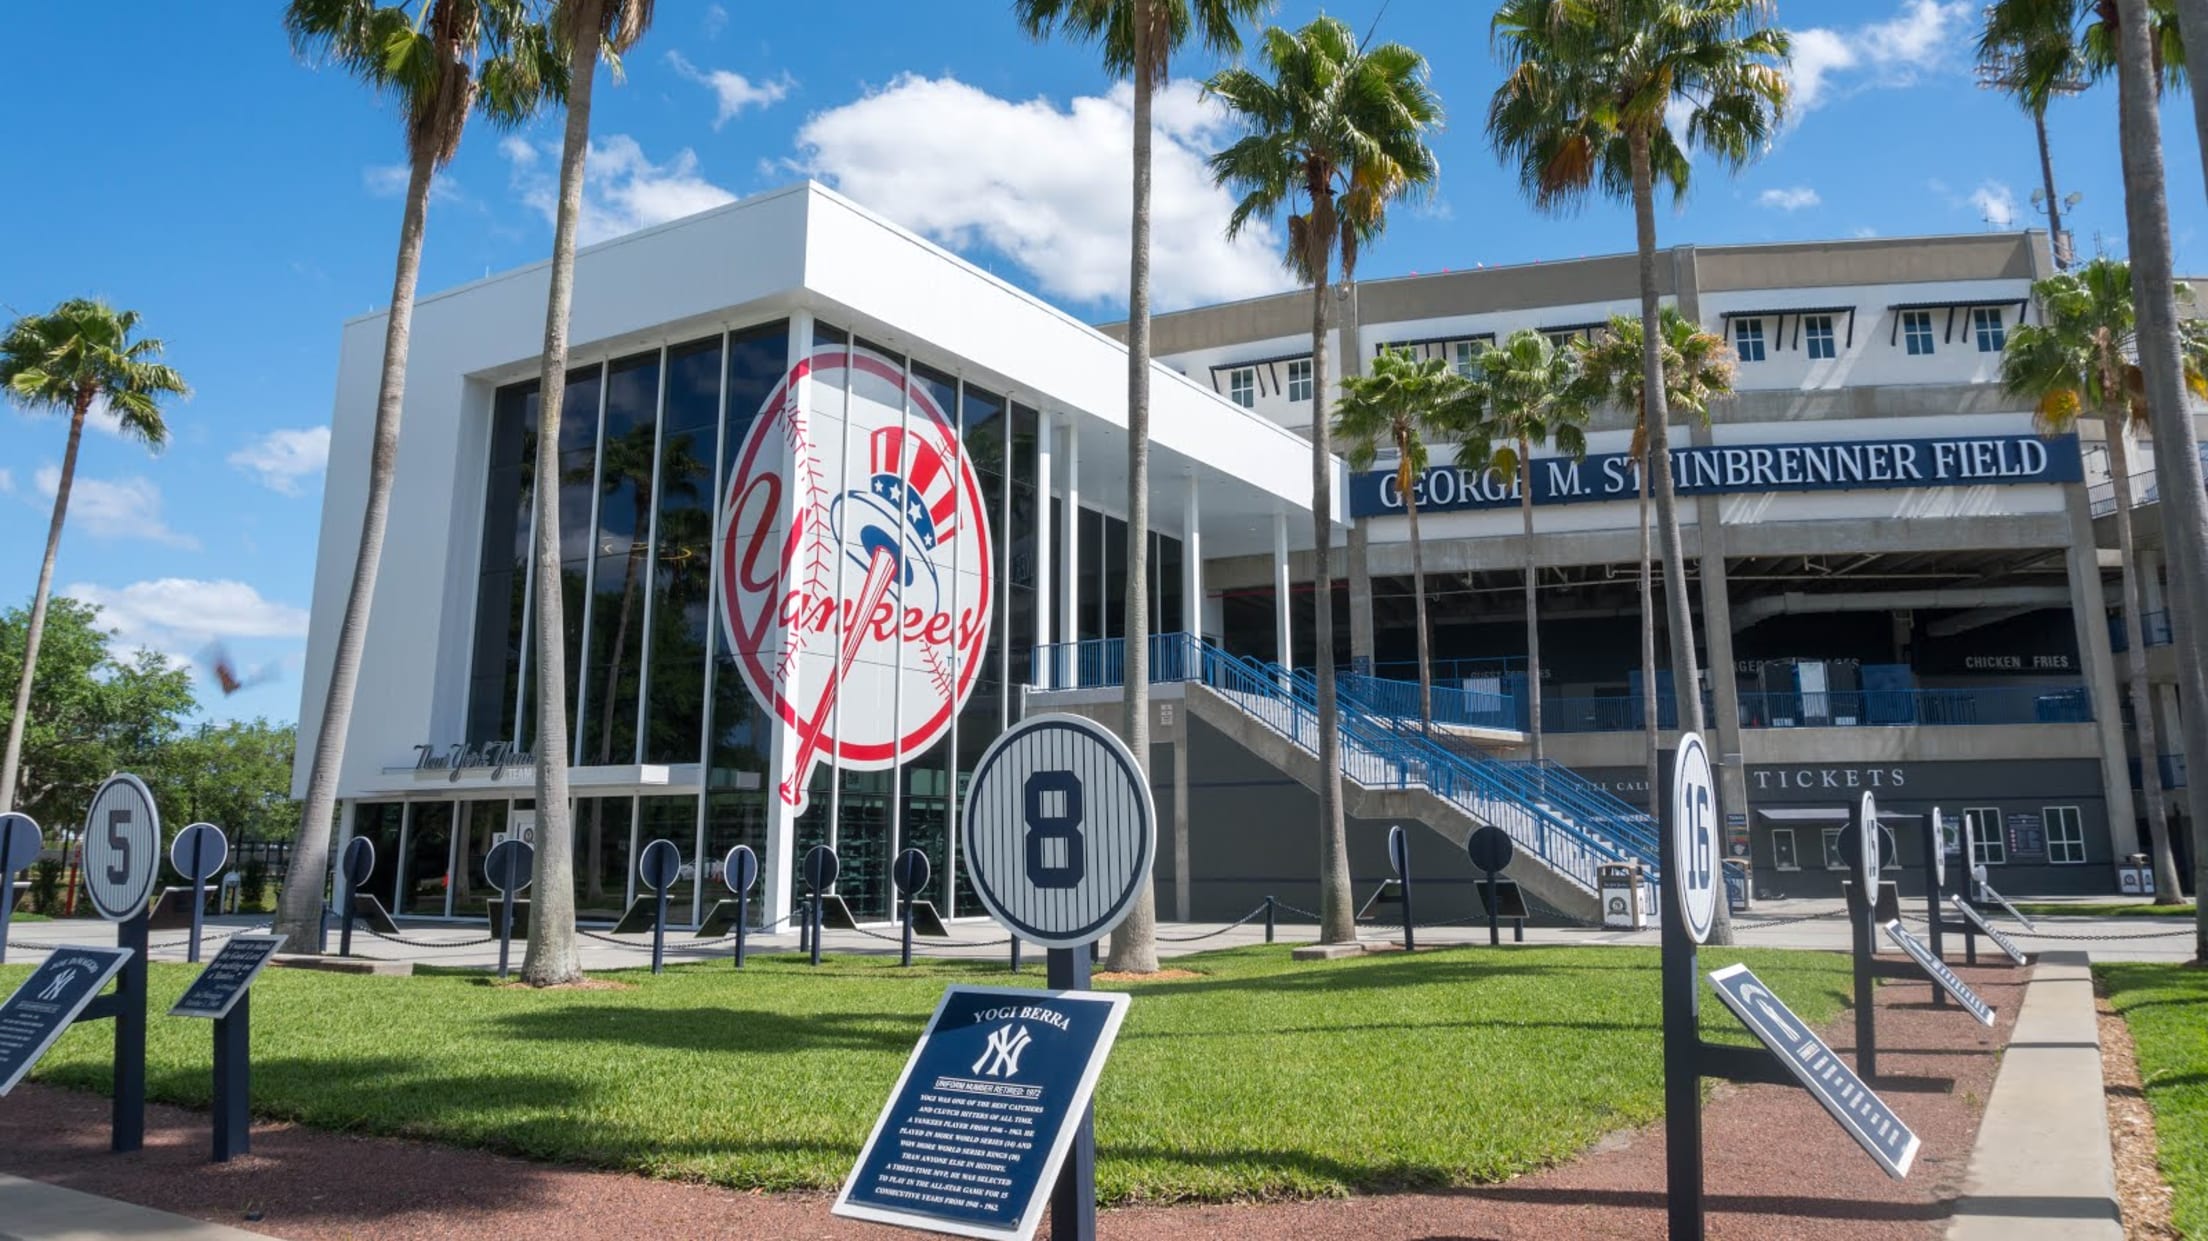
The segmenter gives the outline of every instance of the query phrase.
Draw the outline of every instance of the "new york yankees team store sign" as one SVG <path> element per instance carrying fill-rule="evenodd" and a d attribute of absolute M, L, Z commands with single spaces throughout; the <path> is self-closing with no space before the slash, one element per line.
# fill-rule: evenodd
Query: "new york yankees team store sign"
<path fill-rule="evenodd" d="M 904 372 L 869 351 L 818 352 L 795 368 L 762 408 L 740 450 L 724 496 L 720 545 L 723 624 L 746 684 L 759 703 L 793 733 L 774 784 L 781 801 L 802 812 L 817 765 L 879 771 L 926 750 L 943 736 L 971 692 L 987 646 L 992 608 L 991 534 L 977 478 L 957 434 L 956 418 Z"/>

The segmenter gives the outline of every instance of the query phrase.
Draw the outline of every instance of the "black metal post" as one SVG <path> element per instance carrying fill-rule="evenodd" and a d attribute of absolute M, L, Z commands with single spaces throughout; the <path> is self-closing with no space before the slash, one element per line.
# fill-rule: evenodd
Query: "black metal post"
<path fill-rule="evenodd" d="M 1498 891 L 1495 872 L 1485 872 L 1484 886 L 1490 946 L 1499 946 Z"/>
<path fill-rule="evenodd" d="M 10 852 L 10 839 L 15 834 L 0 827 L 0 964 L 5 964 L 10 920 L 16 899 L 13 879 L 14 869 Z"/>
<path fill-rule="evenodd" d="M 509 959 L 513 917 L 513 899 L 512 892 L 502 892 L 501 926 L 499 944 L 498 977 L 501 982 L 506 981 L 509 973 Z"/>
<path fill-rule="evenodd" d="M 668 897 L 666 888 L 661 888 L 657 890 L 656 909 L 653 934 L 652 973 L 657 974 L 662 972 L 663 965 L 664 943 L 668 906 Z"/>
<path fill-rule="evenodd" d="M 1513 942 L 1518 943 L 1525 943 L 1525 920 L 1521 918 L 1513 918 Z"/>
<path fill-rule="evenodd" d="M 747 947 L 748 889 L 737 893 L 737 910 L 735 936 L 734 960 L 734 968 L 740 969 L 744 967 Z"/>
<path fill-rule="evenodd" d="M 913 900 L 909 896 L 903 899 L 902 918 L 902 936 L 900 965 L 906 967 L 912 965 L 913 935 Z"/>
<path fill-rule="evenodd" d="M 203 876 L 203 851 L 206 834 L 205 830 L 194 830 L 192 834 L 191 873 L 190 879 L 193 898 L 187 960 L 189 964 L 200 962 L 205 890 Z M 4 867 L 0 867 L 0 881 L 4 881 L 5 875 Z"/>
<path fill-rule="evenodd" d="M 1403 913 L 1402 920 L 1405 946 L 1406 952 L 1415 952 L 1416 947 L 1412 900 L 1412 883 L 1408 861 L 1408 850 L 1406 847 L 1403 867 L 1399 882 Z"/>
<path fill-rule="evenodd" d="M 1276 927 L 1276 910 L 1277 902 L 1274 896 L 1269 895 L 1265 900 L 1265 943 L 1270 944 L 1275 943 Z"/>
<path fill-rule="evenodd" d="M 796 914 L 799 934 L 798 951 L 802 953 L 810 951 L 812 927 L 812 901 L 809 895 L 800 897 L 800 907 Z"/>
<path fill-rule="evenodd" d="M 1924 858 L 1928 924 L 1929 947 L 1934 957 L 1944 961 L 1943 914 L 1940 904 L 1939 866 L 1943 846 L 1940 823 L 1934 818 L 1925 832 Z M 1930 987 L 1933 1006 L 1941 1008 L 1947 1007 L 1948 998 L 1943 987 L 1934 979 Z"/>
<path fill-rule="evenodd" d="M 1675 891 L 1667 891 L 1662 902 L 1661 942 L 1668 1220 L 1670 1241 L 1702 1241 L 1704 1234 L 1704 1176 L 1700 1076 L 1699 985 L 1696 947 L 1684 924 L 1684 912 Z M 1666 805 L 1659 819 L 1660 864 L 1666 877 L 1678 874 L 1669 809 Z M 1671 787 L 1677 751 L 1663 751 L 1656 794 L 1659 806 L 1670 800 L 1660 792 Z"/>
<path fill-rule="evenodd" d="M 340 956 L 349 957 L 354 921 L 353 885 L 349 876 L 341 873 L 338 885 L 342 900 L 341 911 L 341 931 Z M 341 861 L 340 868 L 342 873 L 344 867 Z"/>
<path fill-rule="evenodd" d="M 1010 971 L 1016 974 L 1020 972 L 1022 967 L 1022 942 L 1016 933 L 1011 936 L 1009 953 L 1010 959 Z"/>
<path fill-rule="evenodd" d="M 213 1022 L 213 1161 L 220 1163 L 250 1151 L 250 989 L 240 994 L 229 1014 Z"/>
<path fill-rule="evenodd" d="M 1055 1241 L 1096 1241 L 1095 1187 L 1095 1148 L 1092 1106 L 1084 1110 L 1058 1180 L 1051 1192 L 1051 1234 Z M 1092 945 L 1083 945 L 1068 949 L 1051 948 L 1047 953 L 1047 985 L 1054 990 L 1085 990 L 1089 988 Z"/>
<path fill-rule="evenodd" d="M 823 927 L 823 894 L 815 890 L 810 900 L 810 911 L 809 915 L 812 925 L 810 949 L 810 963 L 814 968 L 821 964 Z"/>
<path fill-rule="evenodd" d="M 111 1149 L 118 1154 L 142 1149 L 145 1124 L 145 1109 L 149 914 L 143 910 L 117 925 L 117 945 L 132 951 L 117 977 L 113 1066 L 114 1095 L 112 1109 Z"/>
<path fill-rule="evenodd" d="M 1868 1084 L 1876 1075 L 1877 1051 L 1873 954 L 1874 942 L 1875 897 L 1867 895 L 1859 872 L 1857 882 L 1849 886 L 1849 915 L 1853 945 L 1856 1064 L 1857 1073 Z"/>

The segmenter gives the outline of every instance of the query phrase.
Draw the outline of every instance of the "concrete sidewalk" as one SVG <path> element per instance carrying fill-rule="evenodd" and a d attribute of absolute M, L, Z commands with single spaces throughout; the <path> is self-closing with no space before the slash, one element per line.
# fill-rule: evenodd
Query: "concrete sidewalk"
<path fill-rule="evenodd" d="M 2118 1241 L 2124 1238 L 2116 1190 L 2090 966 L 2083 952 L 2050 952 L 2039 958 L 2002 1061 L 1970 1161 L 1964 1195 L 1957 1202 L 1948 1233 L 1950 1241 Z"/>
<path fill-rule="evenodd" d="M 268 1241 L 263 1235 L 179 1216 L 26 1179 L 0 1174 L 0 1241 L 112 1241 L 117 1238 L 145 1238 L 154 1241 Z"/>

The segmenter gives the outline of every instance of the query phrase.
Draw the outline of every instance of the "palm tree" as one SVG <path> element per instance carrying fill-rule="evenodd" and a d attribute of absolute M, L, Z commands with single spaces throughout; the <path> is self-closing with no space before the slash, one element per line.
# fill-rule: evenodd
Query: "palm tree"
<path fill-rule="evenodd" d="M 22 748 L 59 545 L 73 485 L 84 422 L 98 404 L 117 418 L 122 433 L 158 451 L 168 439 L 161 398 L 189 396 L 189 389 L 176 371 L 158 361 L 166 347 L 157 337 L 132 338 L 141 323 L 137 311 L 117 310 L 97 299 L 70 299 L 43 315 L 27 315 L 15 321 L 0 339 L 0 388 L 26 409 L 67 411 L 69 425 L 43 557 L 25 634 L 25 646 L 0 766 L 0 813 L 15 805 Z"/>
<path fill-rule="evenodd" d="M 1123 647 L 1123 736 L 1146 774 L 1149 768 L 1148 475 L 1149 471 L 1150 259 L 1153 94 L 1168 78 L 1170 57 L 1193 33 L 1215 56 L 1237 55 L 1241 46 L 1239 23 L 1259 16 L 1270 0 L 1014 0 L 1015 13 L 1028 35 L 1042 40 L 1061 28 L 1077 42 L 1099 44 L 1107 73 L 1133 78 L 1133 173 L 1128 345 L 1128 419 L 1127 582 Z M 1157 971 L 1155 891 L 1145 883 L 1127 917 L 1111 935 L 1108 969 L 1152 974 Z M 1200 599 L 1184 606 L 1200 610 Z"/>
<path fill-rule="evenodd" d="M 619 59 L 643 34 L 652 20 L 653 0 L 558 0 L 550 19 L 554 43 L 566 56 L 567 106 L 540 378 L 540 406 L 535 477 L 557 478 L 576 246 L 595 74 L 602 57 L 618 71 Z M 540 588 L 535 595 L 534 667 L 537 728 L 535 782 L 538 830 L 533 879 L 535 893 L 522 977 L 531 986 L 561 985 L 582 977 L 574 920 L 572 813 L 567 772 L 569 749 L 563 591 Z M 561 574 L 559 487 L 535 488 L 536 520 L 532 552 L 538 582 L 558 582 Z"/>
<path fill-rule="evenodd" d="M 2083 90 L 2085 67 L 2079 46 L 2070 36 L 2069 23 L 2049 23 L 2048 18 L 2053 10 L 2074 8 L 2075 0 L 1999 0 L 1988 7 L 1977 50 L 1980 84 L 2009 94 L 2033 119 L 2053 254 L 2059 269 L 2068 270 L 2075 258 L 2062 224 L 2062 205 L 2056 182 L 2046 122 L 2048 108 L 2056 97 Z"/>
<path fill-rule="evenodd" d="M 1491 467 L 1515 478 L 1523 526 L 1524 596 L 1528 660 L 1527 682 L 1528 718 L 1533 763 L 1543 761 L 1541 685 L 1542 677 L 1538 619 L 1538 576 L 1533 535 L 1533 449 L 1554 445 L 1561 452 L 1582 459 L 1586 451 L 1585 430 L 1591 407 L 1578 380 L 1574 351 L 1560 348 L 1541 332 L 1524 328 L 1476 358 L 1459 429 L 1470 432 L 1475 427 L 1498 443 L 1491 456 Z"/>
<path fill-rule="evenodd" d="M 1408 523 L 1413 586 L 1421 732 L 1432 731 L 1431 651 L 1418 516 L 1417 484 L 1429 467 L 1428 437 L 1443 432 L 1444 412 L 1463 400 L 1468 386 L 1444 358 L 1415 359 L 1405 352 L 1390 350 L 1376 357 L 1367 376 L 1345 376 L 1333 426 L 1351 468 L 1362 471 L 1371 468 L 1384 443 L 1395 452 L 1397 483 Z M 1491 455 L 1483 437 L 1460 442 L 1456 459 L 1468 463 L 1484 461 Z"/>
<path fill-rule="evenodd" d="M 1592 193 L 1632 203 L 1636 226 L 1651 466 L 1665 577 L 1665 601 L 1680 726 L 1699 733 L 1703 723 L 1699 671 L 1670 458 L 1668 401 L 1662 377 L 1654 201 L 1659 176 L 1677 199 L 1689 188 L 1692 147 L 1737 170 L 1763 150 L 1780 124 L 1788 99 L 1789 34 L 1768 22 L 1776 15 L 1772 0 L 1504 0 L 1490 27 L 1506 63 L 1506 78 L 1492 99 L 1488 121 L 1490 139 L 1540 209 L 1574 208 Z M 1730 911 L 1719 900 L 1711 942 L 1731 943 Z M 1682 113 L 1684 123 L 1676 134 L 1666 119 Z"/>
<path fill-rule="evenodd" d="M 2037 427 L 2044 436 L 2070 433 L 2081 416 L 2098 416 L 2103 424 L 2114 493 L 2131 703 L 2135 719 L 2157 884 L 2157 903 L 2174 904 L 2182 901 L 2158 761 L 2160 751 L 2143 635 L 2144 590 L 2138 578 L 2132 514 L 2131 433 L 2148 422 L 2144 380 L 2136 363 L 2137 327 L 2131 270 L 2126 262 L 2103 257 L 2072 274 L 2061 274 L 2036 283 L 2032 292 L 2042 306 L 2042 325 L 2020 325 L 2008 338 L 2002 357 L 2002 381 L 2009 395 L 2034 401 Z M 2202 354 L 2208 351 L 2208 325 L 2186 324 L 2185 380 L 2190 391 L 2208 397 L 2208 380 L 2201 371 Z"/>
<path fill-rule="evenodd" d="M 1639 544 L 1639 592 L 1642 620 L 1642 703 L 1648 784 L 1652 799 L 1658 784 L 1660 726 L 1655 649 L 1656 615 L 1653 604 L 1648 446 L 1650 441 L 1647 405 L 1643 396 L 1643 339 L 1639 319 L 1619 314 L 1591 341 L 1578 344 L 1580 375 L 1590 405 L 1605 402 L 1633 412 L 1635 421 L 1628 452 L 1635 464 Z M 1669 305 L 1661 312 L 1661 337 L 1667 408 L 1694 416 L 1706 427 L 1712 402 L 1731 397 L 1736 362 L 1723 337 L 1705 330 Z"/>
<path fill-rule="evenodd" d="M 1358 253 L 1383 231 L 1390 202 L 1429 192 L 1438 177 L 1438 162 L 1428 143 L 1442 119 L 1423 56 L 1398 43 L 1364 49 L 1345 23 L 1323 15 L 1296 32 L 1268 27 L 1259 54 L 1270 78 L 1243 66 L 1218 73 L 1204 87 L 1237 117 L 1247 134 L 1210 159 L 1215 181 L 1240 195 L 1226 229 L 1231 239 L 1251 223 L 1286 212 L 1285 265 L 1312 289 L 1314 617 L 1321 825 L 1321 942 L 1351 942 L 1355 935 L 1343 814 L 1332 612 L 1332 460 L 1328 392 L 1327 314 L 1332 261 L 1340 253 L 1344 283 L 1352 279 Z"/>
<path fill-rule="evenodd" d="M 408 3 L 379 4 L 372 0 L 291 0 L 284 18 L 295 51 L 313 60 L 337 65 L 397 105 L 404 129 L 409 175 L 393 278 L 359 542 L 311 761 L 301 821 L 274 928 L 303 951 L 319 950 L 323 894 L 337 786 L 385 535 L 397 454 L 412 315 L 433 176 L 455 156 L 468 116 L 479 109 L 502 128 L 521 123 L 564 89 L 564 76 L 541 25 L 529 22 L 526 0 L 428 0 L 410 17 Z"/>

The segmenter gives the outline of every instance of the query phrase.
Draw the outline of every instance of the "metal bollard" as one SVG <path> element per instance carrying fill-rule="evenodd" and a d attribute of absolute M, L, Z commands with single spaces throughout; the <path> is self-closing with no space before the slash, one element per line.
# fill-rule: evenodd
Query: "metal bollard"
<path fill-rule="evenodd" d="M 1277 898 L 1270 895 L 1265 899 L 1265 943 L 1270 944 L 1275 943 L 1276 927 L 1276 916 Z"/>
<path fill-rule="evenodd" d="M 1015 933 L 1010 940 L 1010 971 L 1016 974 L 1020 972 L 1022 963 L 1022 942 Z"/>

